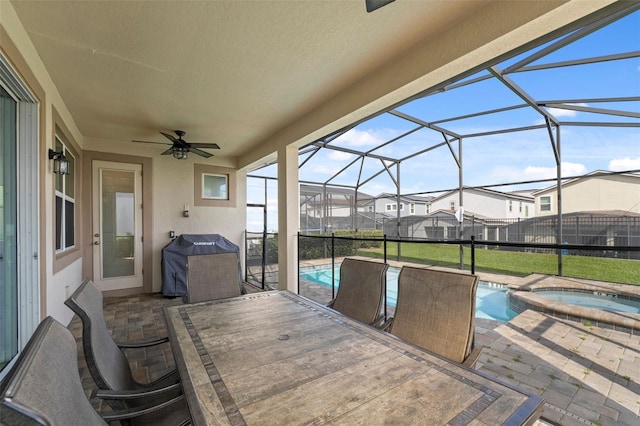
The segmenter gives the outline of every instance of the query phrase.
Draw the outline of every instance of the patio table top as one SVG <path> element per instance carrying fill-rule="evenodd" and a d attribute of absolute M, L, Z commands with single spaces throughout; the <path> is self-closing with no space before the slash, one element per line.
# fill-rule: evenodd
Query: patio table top
<path fill-rule="evenodd" d="M 444 359 L 369 326 L 362 324 L 314 302 L 286 291 L 272 291 L 199 304 L 164 307 L 172 347 L 194 424 L 230 424 L 234 425 L 323 423 L 338 424 L 522 424 L 533 423 L 540 414 L 543 402 L 540 397 Z"/>

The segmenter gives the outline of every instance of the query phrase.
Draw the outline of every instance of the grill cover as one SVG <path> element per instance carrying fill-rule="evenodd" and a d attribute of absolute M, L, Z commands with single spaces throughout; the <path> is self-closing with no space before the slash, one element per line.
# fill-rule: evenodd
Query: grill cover
<path fill-rule="evenodd" d="M 184 296 L 187 292 L 187 256 L 194 255 L 234 252 L 238 254 L 239 260 L 239 247 L 222 236 L 218 234 L 182 234 L 165 246 L 162 250 L 162 294 L 165 296 Z M 240 263 L 238 260 L 238 269 L 239 279 L 241 282 L 241 270 Z"/>

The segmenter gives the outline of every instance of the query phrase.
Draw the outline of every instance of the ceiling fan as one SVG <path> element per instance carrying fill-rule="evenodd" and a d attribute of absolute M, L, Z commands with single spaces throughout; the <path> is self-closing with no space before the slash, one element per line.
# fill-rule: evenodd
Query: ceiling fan
<path fill-rule="evenodd" d="M 175 159 L 186 159 L 189 152 L 192 152 L 205 158 L 213 156 L 214 155 L 203 150 L 200 148 L 211 149 L 221 149 L 216 143 L 190 143 L 181 138 L 187 133 L 181 130 L 174 130 L 177 138 L 170 134 L 160 131 L 161 134 L 171 141 L 171 144 L 167 143 L 136 140 L 132 140 L 132 142 L 148 143 L 168 145 L 172 145 L 169 149 L 163 152 L 161 155 L 167 155 L 171 154 Z"/>

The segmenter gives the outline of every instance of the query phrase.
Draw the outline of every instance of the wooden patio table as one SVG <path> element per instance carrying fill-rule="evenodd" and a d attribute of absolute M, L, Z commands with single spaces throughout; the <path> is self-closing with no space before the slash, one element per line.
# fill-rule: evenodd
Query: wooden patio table
<path fill-rule="evenodd" d="M 210 302 L 164 308 L 172 347 L 194 425 L 230 424 L 235 425 L 355 424 L 380 424 L 463 425 L 467 424 L 510 425 L 534 423 L 543 408 L 541 398 L 449 361 L 288 291 L 272 291 Z"/>

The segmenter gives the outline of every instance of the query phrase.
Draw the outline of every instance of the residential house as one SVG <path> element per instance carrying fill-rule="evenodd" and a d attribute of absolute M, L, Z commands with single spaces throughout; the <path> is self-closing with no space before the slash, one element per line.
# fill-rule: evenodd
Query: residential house
<path fill-rule="evenodd" d="M 563 182 L 561 186 L 562 202 L 562 214 L 581 212 L 609 211 L 616 210 L 635 213 L 640 213 L 640 173 L 615 173 L 598 170 L 581 177 Z M 534 192 L 536 216 L 558 215 L 558 193 L 556 185 Z"/>
<path fill-rule="evenodd" d="M 390 218 L 398 218 L 398 211 L 401 218 L 402 217 L 428 214 L 427 208 L 431 197 L 427 197 L 411 195 L 398 197 L 394 194 L 382 193 L 374 197 L 371 197 L 368 201 L 363 204 L 360 210 L 366 213 L 374 213 L 383 214 Z"/>
<path fill-rule="evenodd" d="M 535 213 L 533 197 L 520 193 L 507 193 L 488 189 L 478 188 L 463 188 L 463 205 L 465 213 L 482 217 L 501 219 L 512 219 L 533 217 Z M 460 206 L 460 194 L 459 190 L 453 190 L 432 199 L 429 204 L 431 212 L 440 211 L 457 211 Z"/>

